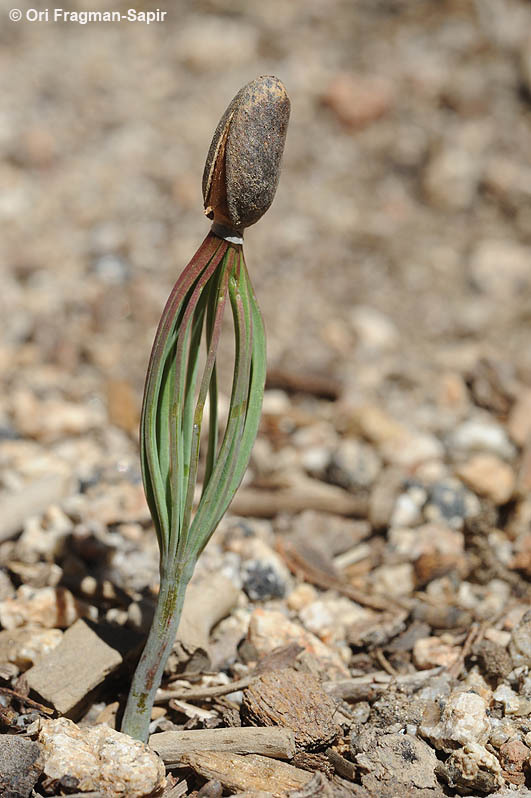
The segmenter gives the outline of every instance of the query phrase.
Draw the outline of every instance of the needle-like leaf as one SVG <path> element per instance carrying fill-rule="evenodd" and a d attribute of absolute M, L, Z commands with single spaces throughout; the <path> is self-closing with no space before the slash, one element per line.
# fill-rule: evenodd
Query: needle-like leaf
<path fill-rule="evenodd" d="M 205 190 L 208 213 L 214 216 L 213 228 L 177 281 L 166 304 L 156 335 L 146 377 L 140 431 L 142 472 L 146 496 L 156 530 L 160 551 L 160 589 L 152 626 L 134 676 L 123 719 L 122 730 L 139 739 L 146 740 L 155 693 L 175 637 L 186 590 L 198 557 L 227 509 L 243 477 L 258 429 L 266 372 L 265 336 L 260 313 L 244 261 L 242 231 L 266 210 L 275 192 L 289 106 L 283 85 L 275 78 L 262 78 L 251 83 L 238 94 L 216 132 L 207 163 Z M 220 443 L 218 439 L 218 391 L 216 363 L 227 301 L 231 306 L 234 337 L 233 374 L 228 416 Z M 209 425 L 202 491 L 194 515 L 194 502 L 201 458 L 201 434 L 207 398 L 209 402 Z M 238 171 L 237 148 L 242 148 L 242 168 Z M 246 124 L 250 126 L 249 146 L 244 146 Z M 206 354 L 201 371 L 201 346 L 205 340 Z M 230 171 L 230 183 L 223 182 Z"/>

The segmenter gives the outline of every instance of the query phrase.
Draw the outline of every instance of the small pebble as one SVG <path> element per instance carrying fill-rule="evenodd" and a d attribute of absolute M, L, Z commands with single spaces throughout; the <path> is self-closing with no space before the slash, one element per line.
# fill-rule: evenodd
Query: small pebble
<path fill-rule="evenodd" d="M 10 630 L 0 631 L 0 661 L 15 663 L 20 670 L 25 670 L 35 663 L 40 657 L 46 654 L 58 645 L 61 641 L 64 632 L 58 629 L 44 629 L 27 626 Z"/>
<path fill-rule="evenodd" d="M 239 549 L 242 562 L 240 574 L 243 588 L 248 596 L 252 601 L 279 598 L 283 598 L 291 582 L 291 578 L 288 570 L 277 553 L 270 548 L 266 542 L 255 537 L 242 540 Z M 233 553 L 227 552 L 224 560 Z"/>
<path fill-rule="evenodd" d="M 522 448 L 531 435 L 531 390 L 527 389 L 520 393 L 511 409 L 507 423 L 507 428 L 512 440 Z"/>
<path fill-rule="evenodd" d="M 301 583 L 294 588 L 289 594 L 287 598 L 287 604 L 290 609 L 296 612 L 298 612 L 318 599 L 318 592 L 313 586 L 308 583 Z"/>
<path fill-rule="evenodd" d="M 456 663 L 459 657 L 460 650 L 457 647 L 443 643 L 439 637 L 427 637 L 416 641 L 413 648 L 413 661 L 416 667 L 420 669 L 427 669 L 440 666 L 449 668 Z"/>
<path fill-rule="evenodd" d="M 362 622 L 372 617 L 372 612 L 367 610 L 345 597 L 335 598 L 328 598 L 324 597 L 313 602 L 300 610 L 299 616 L 306 629 L 315 634 L 326 643 L 335 643 L 344 640 L 347 628 L 354 624 Z"/>
<path fill-rule="evenodd" d="M 529 264 L 531 257 L 531 248 L 520 244 L 515 241 L 500 239 L 486 239 L 478 243 L 471 255 L 469 263 L 470 275 L 481 291 L 494 297 L 508 300 L 516 296 L 530 285 Z"/>
<path fill-rule="evenodd" d="M 514 667 L 524 666 L 531 667 L 531 610 L 528 610 L 513 630 L 509 646 L 509 650 L 513 663 Z"/>
<path fill-rule="evenodd" d="M 522 771 L 524 764 L 531 755 L 531 750 L 518 739 L 514 739 L 502 744 L 499 751 L 500 762 L 503 769 L 510 773 L 517 773 Z"/>
<path fill-rule="evenodd" d="M 470 208 L 475 199 L 478 189 L 481 171 L 481 161 L 472 153 L 463 147 L 449 145 L 432 156 L 425 170 L 423 178 L 423 187 L 430 203 L 433 207 L 454 211 L 461 211 Z"/>
<path fill-rule="evenodd" d="M 493 627 L 487 627 L 484 633 L 484 638 L 487 640 L 492 642 L 498 646 L 503 648 L 507 647 L 511 638 L 510 633 Z"/>
<path fill-rule="evenodd" d="M 412 484 L 407 490 L 398 497 L 390 519 L 390 523 L 391 527 L 409 527 L 418 525 L 422 523 L 423 517 L 422 511 L 428 496 L 426 489 L 419 485 Z"/>
<path fill-rule="evenodd" d="M 371 582 L 376 592 L 382 595 L 389 595 L 394 597 L 398 597 L 408 595 L 413 591 L 415 585 L 414 570 L 412 563 L 403 563 L 395 565 L 385 565 L 373 570 L 371 574 Z"/>
<path fill-rule="evenodd" d="M 372 307 L 358 305 L 353 308 L 350 314 L 350 321 L 358 340 L 358 344 L 367 350 L 375 352 L 389 350 L 393 350 L 398 345 L 399 339 L 399 334 L 396 327 L 389 317 Z"/>
<path fill-rule="evenodd" d="M 515 487 L 515 475 L 511 467 L 494 455 L 488 454 L 478 454 L 456 469 L 457 475 L 473 490 L 479 495 L 489 499 L 496 505 L 502 505 L 509 501 L 513 494 Z"/>
<path fill-rule="evenodd" d="M 503 426 L 490 419 L 488 420 L 468 420 L 457 427 L 451 437 L 450 446 L 468 453 L 479 452 L 489 453 L 507 460 L 512 459 L 516 453 L 514 446 L 509 439 Z"/>
<path fill-rule="evenodd" d="M 262 656 L 269 653 L 275 649 L 295 642 L 304 648 L 308 653 L 314 657 L 318 665 L 329 678 L 348 678 L 349 672 L 343 663 L 339 655 L 310 632 L 306 631 L 303 627 L 290 621 L 281 612 L 265 610 L 260 608 L 252 612 L 248 634 L 248 640 Z"/>
<path fill-rule="evenodd" d="M 501 684 L 496 690 L 493 695 L 494 700 L 502 704 L 504 708 L 505 715 L 510 716 L 528 716 L 531 712 L 531 700 L 517 694 L 507 684 Z"/>
<path fill-rule="evenodd" d="M 328 480 L 333 483 L 351 491 L 369 488 L 373 484 L 381 469 L 381 461 L 372 447 L 362 442 L 347 438 L 339 443 L 332 455 L 326 473 Z"/>
<path fill-rule="evenodd" d="M 272 564 L 258 560 L 247 560 L 242 567 L 242 582 L 243 588 L 248 596 L 253 601 L 257 601 L 275 598 L 281 598 L 285 595 L 286 587 L 285 581 Z"/>
<path fill-rule="evenodd" d="M 397 791 L 395 795 L 412 789 L 422 791 L 434 790 L 437 786 L 437 780 L 434 772 L 437 761 L 434 750 L 422 740 L 407 734 L 399 733 L 382 734 L 380 729 L 377 734 L 373 729 L 351 737 L 351 753 L 361 772 L 363 785 L 370 789 L 370 793 L 377 795 L 388 780 Z"/>
<path fill-rule="evenodd" d="M 449 479 L 435 483 L 429 487 L 428 499 L 424 507 L 425 520 L 442 522 L 454 529 L 461 530 L 466 518 L 479 513 L 479 503 L 474 495 L 464 489 L 461 483 L 455 479 Z"/>
<path fill-rule="evenodd" d="M 64 780 L 67 776 L 76 779 L 76 789 L 83 792 L 99 791 L 107 798 L 144 798 L 165 786 L 165 767 L 158 755 L 144 744 L 105 725 L 80 728 L 66 717 L 53 720 L 42 720 L 38 739 L 42 747 L 45 774 L 51 779 Z"/>
<path fill-rule="evenodd" d="M 392 101 L 391 85 L 385 80 L 376 76 L 347 73 L 340 73 L 335 76 L 322 97 L 323 104 L 327 106 L 344 126 L 350 129 L 361 129 L 374 122 L 389 111 Z"/>
<path fill-rule="evenodd" d="M 460 794 L 467 794 L 471 791 L 477 791 L 483 794 L 491 793 L 498 787 L 503 786 L 504 782 L 501 772 L 501 766 L 496 757 L 480 744 L 473 742 L 468 742 L 463 747 L 451 754 L 444 764 L 437 769 L 451 788 L 457 788 Z"/>
<path fill-rule="evenodd" d="M 485 637 L 481 642 L 473 647 L 473 654 L 477 659 L 481 669 L 486 675 L 497 682 L 507 676 L 512 669 L 512 664 L 511 659 L 506 649 Z"/>
<path fill-rule="evenodd" d="M 455 749 L 457 745 L 465 745 L 470 742 L 475 742 L 482 744 L 487 741 L 490 731 L 489 720 L 486 713 L 488 705 L 486 700 L 474 692 L 464 692 L 456 690 L 450 694 L 444 706 L 439 719 L 423 722 L 419 729 L 422 736 L 427 738 L 435 747 L 449 753 Z"/>
<path fill-rule="evenodd" d="M 370 704 L 366 701 L 359 701 L 354 704 L 352 708 L 351 713 L 353 721 L 357 723 L 362 724 L 366 723 L 370 716 L 371 712 L 371 708 Z"/>
<path fill-rule="evenodd" d="M 17 591 L 16 596 L 0 602 L 0 622 L 5 629 L 11 629 L 32 624 L 46 628 L 66 628 L 72 625 L 78 618 L 87 617 L 95 620 L 97 616 L 97 609 L 80 600 L 76 599 L 68 589 L 61 587 L 46 587 L 37 590 L 23 584 Z"/>
<path fill-rule="evenodd" d="M 499 719 L 495 717 L 491 717 L 491 732 L 489 738 L 489 743 L 496 748 L 500 748 L 500 746 L 508 741 L 514 735 L 514 728 L 513 721 L 506 718 Z"/>

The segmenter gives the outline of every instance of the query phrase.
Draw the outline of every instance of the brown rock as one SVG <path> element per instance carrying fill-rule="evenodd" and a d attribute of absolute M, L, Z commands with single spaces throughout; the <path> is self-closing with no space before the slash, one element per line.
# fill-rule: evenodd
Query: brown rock
<path fill-rule="evenodd" d="M 338 735 L 339 728 L 334 720 L 335 704 L 325 692 L 316 678 L 310 674 L 289 668 L 265 673 L 245 690 L 242 706 L 242 714 L 250 724 L 261 726 L 279 726 L 292 729 L 295 734 L 296 744 L 300 749 L 318 750 L 329 746 Z"/>
<path fill-rule="evenodd" d="M 437 389 L 437 399 L 439 403 L 443 408 L 447 408 L 457 414 L 461 414 L 465 412 L 469 404 L 467 387 L 462 375 L 456 372 L 446 372 L 439 378 Z"/>
<path fill-rule="evenodd" d="M 515 739 L 507 742 L 501 745 L 499 751 L 499 758 L 503 769 L 509 773 L 516 773 L 521 772 L 527 759 L 531 754 L 530 749 L 519 740 Z"/>
<path fill-rule="evenodd" d="M 349 672 L 336 652 L 320 641 L 317 637 L 286 618 L 282 613 L 259 608 L 254 611 L 251 617 L 248 635 L 249 642 L 254 646 L 260 655 L 265 655 L 276 649 L 295 642 L 306 650 L 315 661 L 317 668 L 322 670 L 330 678 L 345 678 L 349 676 Z"/>
<path fill-rule="evenodd" d="M 517 480 L 518 493 L 522 496 L 527 496 L 531 491 L 531 438 L 525 442 L 520 463 L 518 474 L 518 482 Z"/>
<path fill-rule="evenodd" d="M 0 632 L 0 662 L 10 662 L 14 663 L 23 670 L 29 667 L 41 657 L 54 649 L 61 641 L 63 634 L 59 629 L 43 629 L 29 626 Z"/>
<path fill-rule="evenodd" d="M 342 124 L 353 130 L 364 128 L 388 112 L 392 103 L 391 87 L 388 82 L 378 77 L 358 75 L 345 73 L 337 75 L 329 86 L 322 98 L 323 104 L 330 108 Z"/>
<path fill-rule="evenodd" d="M 457 469 L 458 476 L 473 490 L 479 495 L 489 498 L 497 505 L 505 504 L 513 494 L 515 486 L 515 476 L 511 467 L 494 455 L 488 454 L 477 454 Z"/>
<path fill-rule="evenodd" d="M 422 669 L 428 669 L 434 667 L 441 666 L 448 668 L 457 662 L 459 655 L 459 649 L 454 646 L 445 643 L 438 637 L 427 637 L 416 641 L 413 648 L 413 660 L 417 668 Z"/>
<path fill-rule="evenodd" d="M 9 598 L 0 603 L 0 622 L 4 628 L 10 630 L 29 624 L 50 628 L 58 627 L 63 628 L 68 627 L 81 617 L 96 617 L 97 613 L 95 609 L 86 603 L 75 598 L 68 589 L 61 587 L 46 587 L 39 589 L 34 589 L 26 585 L 21 585 L 14 598 Z"/>
<path fill-rule="evenodd" d="M 517 398 L 510 412 L 507 424 L 508 432 L 515 443 L 522 447 L 531 435 L 531 388 L 521 392 Z"/>
<path fill-rule="evenodd" d="M 516 553 L 509 566 L 512 569 L 520 571 L 529 578 L 531 578 L 531 533 L 528 533 L 521 536 L 518 540 L 516 545 L 517 549 Z"/>
<path fill-rule="evenodd" d="M 110 422 L 129 433 L 134 434 L 138 428 L 140 411 L 140 401 L 129 382 L 122 380 L 110 380 L 107 385 L 107 408 Z"/>
<path fill-rule="evenodd" d="M 64 498 L 71 490 L 71 477 L 67 474 L 51 472 L 44 475 L 26 484 L 24 488 L 15 492 L 1 491 L 0 498 L 2 509 L 0 520 L 0 542 L 15 536 L 29 517 L 41 516 L 47 508 Z"/>
<path fill-rule="evenodd" d="M 39 400 L 31 391 L 21 390 L 14 396 L 13 407 L 13 412 L 15 424 L 20 433 L 27 437 L 34 438 L 48 442 L 57 440 L 65 436 L 81 435 L 95 428 L 101 427 L 105 420 L 103 411 L 98 405 L 90 404 L 82 404 L 55 399 Z"/>
<path fill-rule="evenodd" d="M 483 672 L 488 676 L 497 680 L 504 678 L 512 669 L 512 661 L 506 649 L 487 639 L 483 639 L 480 643 L 473 647 L 473 653 L 477 659 Z"/>
<path fill-rule="evenodd" d="M 458 564 L 462 574 L 465 569 L 465 558 L 461 552 L 457 555 L 446 553 L 442 553 L 436 549 L 436 540 L 434 547 L 420 555 L 414 564 L 414 571 L 417 587 L 421 587 L 455 569 Z"/>
<path fill-rule="evenodd" d="M 125 630 L 96 626 L 92 628 L 83 620 L 79 620 L 65 633 L 59 645 L 38 661 L 26 674 L 29 686 L 61 713 L 74 718 L 78 716 L 84 705 L 93 692 L 104 680 L 106 676 L 120 666 L 127 651 L 134 651 L 139 639 L 135 634 Z"/>
<path fill-rule="evenodd" d="M 399 493 L 406 478 L 406 475 L 403 469 L 396 467 L 388 467 L 379 475 L 374 484 L 370 495 L 369 508 L 369 519 L 373 527 L 377 529 L 385 527 L 389 524 Z"/>

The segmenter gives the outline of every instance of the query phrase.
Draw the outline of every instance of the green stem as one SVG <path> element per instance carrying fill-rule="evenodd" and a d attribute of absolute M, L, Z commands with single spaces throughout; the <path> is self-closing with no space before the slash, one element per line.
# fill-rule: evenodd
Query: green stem
<path fill-rule="evenodd" d="M 181 615 L 186 590 L 195 566 L 195 560 L 184 562 L 170 563 L 161 573 L 160 588 L 156 607 L 151 627 L 142 655 L 136 668 L 122 722 L 121 731 L 136 739 L 147 743 L 152 710 L 157 690 L 160 684 L 164 668 L 174 643 Z"/>

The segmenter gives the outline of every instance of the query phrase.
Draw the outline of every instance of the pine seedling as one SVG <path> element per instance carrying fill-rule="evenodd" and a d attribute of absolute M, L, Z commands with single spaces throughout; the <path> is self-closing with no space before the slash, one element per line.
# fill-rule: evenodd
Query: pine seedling
<path fill-rule="evenodd" d="M 185 592 L 199 556 L 226 511 L 244 475 L 258 429 L 266 374 L 265 333 L 243 254 L 243 231 L 267 211 L 275 194 L 291 105 L 282 82 L 270 75 L 255 80 L 243 87 L 228 107 L 215 132 L 207 158 L 203 178 L 205 213 L 214 221 L 211 230 L 177 281 L 164 309 L 154 341 L 145 384 L 140 433 L 141 460 L 144 489 L 158 539 L 160 554 L 160 588 L 152 625 L 133 679 L 122 723 L 122 731 L 139 740 L 147 740 L 154 698 L 177 633 Z M 228 416 L 221 436 L 218 419 L 217 355 L 227 304 L 232 312 L 234 339 L 233 377 Z M 201 450 L 201 431 L 205 414 L 209 421 L 200 500 L 194 508 Z M 203 341 L 207 349 L 203 364 L 200 356 Z"/>

